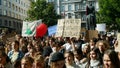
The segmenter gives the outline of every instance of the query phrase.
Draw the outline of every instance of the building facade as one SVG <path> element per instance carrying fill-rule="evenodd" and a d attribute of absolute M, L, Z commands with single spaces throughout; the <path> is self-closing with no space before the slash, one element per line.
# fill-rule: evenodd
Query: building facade
<path fill-rule="evenodd" d="M 0 27 L 3 27 L 13 29 L 19 32 L 20 32 L 22 28 L 22 25 L 23 19 L 24 21 L 27 16 L 27 11 L 30 5 L 30 1 L 28 0 L 0 0 Z"/>
<path fill-rule="evenodd" d="M 58 14 L 62 15 L 62 18 L 68 18 L 66 19 L 71 18 L 80 18 L 82 21 L 82 27 L 85 27 L 86 26 L 85 22 L 86 24 L 86 6 L 90 4 L 91 2 L 92 4 L 95 8 L 96 11 L 100 10 L 99 9 L 98 4 L 98 0 L 47 0 L 47 2 L 51 2 L 55 5 L 55 9 L 57 13 Z"/>

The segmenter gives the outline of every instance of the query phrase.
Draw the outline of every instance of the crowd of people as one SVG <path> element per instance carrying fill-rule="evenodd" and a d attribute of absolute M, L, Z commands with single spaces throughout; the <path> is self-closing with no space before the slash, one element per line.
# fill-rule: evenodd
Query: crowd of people
<path fill-rule="evenodd" d="M 14 41 L 10 42 L 4 43 L 1 42 L 0 47 L 0 68 L 120 68 L 120 53 L 115 51 L 116 45 L 117 47 L 117 41 L 115 37 L 113 36 L 99 35 L 99 37 L 97 38 L 93 38 L 88 41 L 85 37 L 86 36 L 80 36 L 80 38 L 76 38 L 72 37 L 73 38 L 68 37 L 64 37 L 46 36 L 41 38 L 31 37 L 22 37 L 21 35 L 17 34 L 16 33 Z"/>

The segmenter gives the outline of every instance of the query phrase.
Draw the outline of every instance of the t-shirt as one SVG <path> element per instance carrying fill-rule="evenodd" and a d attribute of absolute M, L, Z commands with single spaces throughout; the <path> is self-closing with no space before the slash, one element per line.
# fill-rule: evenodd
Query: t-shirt
<path fill-rule="evenodd" d="M 17 60 L 19 52 L 14 52 L 11 59 L 11 62 L 15 62 Z"/>
<path fill-rule="evenodd" d="M 66 51 L 72 51 L 72 45 L 70 43 L 66 43 L 62 46 L 64 47 Z"/>

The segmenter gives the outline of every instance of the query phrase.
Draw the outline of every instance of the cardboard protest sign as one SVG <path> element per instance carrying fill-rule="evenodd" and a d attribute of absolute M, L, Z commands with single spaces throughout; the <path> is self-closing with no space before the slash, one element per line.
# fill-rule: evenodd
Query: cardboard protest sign
<path fill-rule="evenodd" d="M 91 41 L 89 40 L 93 38 L 98 38 L 98 31 L 96 30 L 86 30 L 86 37 L 87 41 Z"/>
<path fill-rule="evenodd" d="M 117 36 L 118 45 L 115 47 L 115 51 L 120 52 L 120 33 L 118 33 Z"/>
<path fill-rule="evenodd" d="M 59 37 L 61 36 L 66 37 L 77 37 L 77 39 L 80 35 L 81 25 L 81 19 L 60 19 L 62 20 L 58 20 L 57 29 L 57 30 L 56 36 L 60 36 Z"/>
<path fill-rule="evenodd" d="M 63 34 L 64 23 L 64 19 L 59 19 L 57 25 L 57 29 L 55 37 L 56 36 L 57 37 L 61 37 Z"/>
<path fill-rule="evenodd" d="M 77 37 L 77 39 L 80 35 L 81 25 L 81 19 L 67 19 L 66 18 L 65 22 L 64 26 L 65 24 L 64 30 L 63 37 Z"/>

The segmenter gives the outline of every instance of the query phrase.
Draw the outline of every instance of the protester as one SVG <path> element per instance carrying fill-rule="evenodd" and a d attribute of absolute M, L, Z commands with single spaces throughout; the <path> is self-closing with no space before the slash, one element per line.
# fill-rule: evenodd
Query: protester
<path fill-rule="evenodd" d="M 52 57 L 53 54 L 57 52 L 60 52 L 60 49 L 61 47 L 59 42 L 55 42 L 52 46 L 52 52 L 49 57 L 49 60 L 48 65 L 50 65 Z M 62 53 L 62 52 L 61 51 L 61 53 Z"/>
<path fill-rule="evenodd" d="M 63 54 L 59 52 L 57 52 L 53 54 L 51 58 L 50 68 L 66 68 L 65 63 L 65 59 Z"/>
<path fill-rule="evenodd" d="M 19 43 L 19 49 L 25 54 L 27 51 L 27 42 L 24 38 L 20 38 Z"/>
<path fill-rule="evenodd" d="M 15 40 L 19 41 L 22 36 L 20 34 L 16 34 L 15 36 Z"/>
<path fill-rule="evenodd" d="M 95 44 L 95 43 L 94 39 L 91 39 L 89 43 L 90 47 L 90 51 L 91 50 L 96 47 Z"/>
<path fill-rule="evenodd" d="M 13 63 L 17 61 L 20 61 L 23 57 L 24 56 L 23 52 L 19 50 L 19 42 L 18 41 L 14 41 L 13 43 L 12 41 L 12 50 L 8 52 L 8 56 L 11 60 L 12 64 Z"/>
<path fill-rule="evenodd" d="M 42 55 L 43 51 L 43 48 L 38 44 L 37 43 L 34 47 L 36 52 L 40 52 Z"/>
<path fill-rule="evenodd" d="M 89 57 L 89 61 L 87 65 L 88 68 L 102 68 L 102 65 L 100 61 L 99 54 L 99 50 L 97 48 L 93 48 L 90 52 Z"/>
<path fill-rule="evenodd" d="M 87 57 L 88 54 L 90 50 L 90 47 L 88 43 L 84 43 L 86 44 L 82 44 L 81 51 L 82 49 L 83 57 Z"/>
<path fill-rule="evenodd" d="M 3 67 L 10 68 L 104 68 L 111 67 L 116 68 L 117 65 L 117 68 L 120 68 L 118 64 L 116 64 L 120 62 L 120 52 L 115 53 L 113 48 L 112 48 L 113 50 L 108 50 L 111 49 L 110 46 L 109 42 L 112 41 L 106 38 L 105 40 L 105 35 L 98 39 L 87 39 L 84 35 L 83 38 L 67 37 L 61 37 L 49 36 L 45 36 L 40 38 L 30 37 L 23 37 L 17 34 L 15 37 L 16 40 L 12 42 L 9 41 L 9 45 L 7 42 L 5 46 L 2 46 L 2 44 L 0 44 L 0 56 L 1 60 L 0 63 L 0 67 L 5 68 Z M 118 42 L 117 40 L 115 44 L 114 42 L 115 51 L 118 46 Z M 119 59 L 115 59 L 118 58 L 119 56 Z M 116 56 L 117 54 L 117 58 Z M 114 57 L 114 61 L 113 59 Z M 91 41 L 88 41 L 89 40 Z"/>
<path fill-rule="evenodd" d="M 21 61 L 16 61 L 14 64 L 14 68 L 21 68 Z"/>
<path fill-rule="evenodd" d="M 66 50 L 64 51 L 72 51 L 73 49 L 72 48 L 71 41 L 69 37 L 66 38 L 66 43 L 62 46 L 60 46 Z"/>
<path fill-rule="evenodd" d="M 28 56 L 24 57 L 23 57 L 21 61 L 21 68 L 32 68 L 33 66 L 34 59 Z"/>
<path fill-rule="evenodd" d="M 100 59 L 101 64 L 102 62 L 102 58 L 104 54 L 105 51 L 110 48 L 110 44 L 109 46 L 108 42 L 101 40 L 100 40 L 96 43 L 96 46 L 99 50 L 100 55 L 99 53 Z"/>
<path fill-rule="evenodd" d="M 36 57 L 35 56 L 36 51 L 34 47 L 30 49 L 29 52 L 24 55 L 24 56 L 28 56 L 32 58 Z"/>
<path fill-rule="evenodd" d="M 36 55 L 34 59 L 34 61 L 33 68 L 45 68 L 44 64 L 45 66 L 45 60 L 43 56 L 41 55 Z"/>
<path fill-rule="evenodd" d="M 73 52 L 74 54 L 74 58 L 76 65 L 78 65 L 80 68 L 80 64 L 82 63 L 80 63 L 83 58 L 83 56 L 82 51 L 78 50 L 75 51 L 77 52 Z"/>
<path fill-rule="evenodd" d="M 6 53 L 4 51 L 0 50 L 0 63 L 1 67 L 6 68 L 14 68 L 14 67 Z"/>
<path fill-rule="evenodd" d="M 74 58 L 74 54 L 70 51 L 69 52 L 65 52 L 64 56 L 65 58 L 65 62 L 66 68 L 79 68 L 79 66 L 75 64 Z"/>
<path fill-rule="evenodd" d="M 120 63 L 117 53 L 113 50 L 107 50 L 104 52 L 103 61 L 103 68 L 120 68 Z"/>

